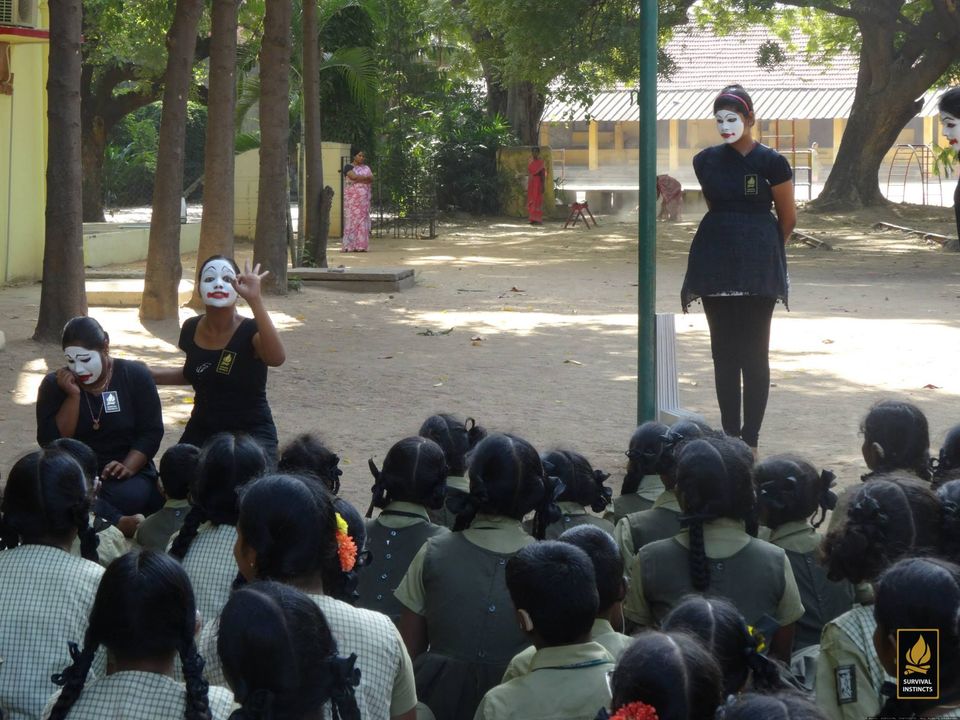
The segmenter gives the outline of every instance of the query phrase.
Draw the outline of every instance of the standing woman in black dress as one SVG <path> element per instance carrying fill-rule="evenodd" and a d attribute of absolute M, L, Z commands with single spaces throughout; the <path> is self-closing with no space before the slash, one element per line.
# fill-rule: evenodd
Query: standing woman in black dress
<path fill-rule="evenodd" d="M 960 87 L 953 87 L 945 92 L 939 100 L 938 107 L 943 136 L 947 141 L 950 148 L 955 152 L 960 152 Z M 960 183 L 958 183 L 954 196 L 954 206 L 958 236 L 960 236 Z"/>
<path fill-rule="evenodd" d="M 266 395 L 267 368 L 280 366 L 285 360 L 284 346 L 264 305 L 260 289 L 262 280 L 268 273 L 260 273 L 258 264 L 251 271 L 247 263 L 243 273 L 232 259 L 217 255 L 208 259 L 200 266 L 198 288 L 205 307 L 205 314 L 187 319 L 182 326 L 178 345 L 186 354 L 184 366 L 174 369 L 151 369 L 158 385 L 190 384 L 196 390 L 193 411 L 179 442 L 202 446 L 212 435 L 223 431 L 249 434 L 261 445 L 271 466 L 276 464 L 278 442 L 276 429 Z M 254 318 L 243 317 L 236 310 L 237 297 L 244 298 L 253 312 Z"/>
<path fill-rule="evenodd" d="M 724 433 L 743 439 L 756 452 L 769 392 L 769 337 L 773 310 L 777 300 L 787 303 L 788 287 L 785 245 L 796 223 L 792 171 L 785 157 L 754 140 L 751 131 L 756 121 L 752 99 L 740 85 L 725 87 L 715 99 L 713 108 L 722 144 L 704 149 L 692 159 L 708 208 L 691 245 L 681 297 L 684 313 L 695 299 L 701 298 L 709 326 L 717 395 Z M 743 420 L 741 425 L 741 377 L 742 381 Z"/>

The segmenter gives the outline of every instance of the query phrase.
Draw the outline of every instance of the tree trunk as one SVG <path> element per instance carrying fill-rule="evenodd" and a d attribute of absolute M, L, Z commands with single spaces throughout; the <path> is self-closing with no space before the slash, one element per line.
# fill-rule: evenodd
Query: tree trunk
<path fill-rule="evenodd" d="M 215 254 L 232 257 L 234 250 L 234 179 L 235 157 L 234 148 L 236 92 L 235 78 L 239 0 L 212 0 L 212 15 L 208 105 L 204 167 L 203 210 L 198 251 L 198 263 Z M 203 302 L 195 291 L 190 304 L 195 309 L 200 309 Z"/>
<path fill-rule="evenodd" d="M 83 248 L 82 214 L 81 129 L 80 89 L 81 81 L 81 0 L 49 0 L 50 28 L 49 73 L 47 86 L 48 98 L 48 153 L 46 179 L 45 241 L 40 305 L 34 340 L 57 342 L 63 327 L 69 318 L 87 313 Z"/>
<path fill-rule="evenodd" d="M 509 85 L 506 89 L 507 97 L 507 110 L 506 117 L 512 129 L 519 139 L 521 144 L 534 146 L 539 144 L 539 131 L 540 121 L 545 105 L 545 99 L 544 94 L 530 82 L 520 82 Z"/>
<path fill-rule="evenodd" d="M 203 0 L 177 0 L 173 22 L 166 38 L 168 57 L 158 149 L 148 253 L 143 294 L 140 307 L 140 319 L 145 320 L 163 320 L 178 317 L 178 288 L 182 273 L 180 258 L 180 206 L 183 187 L 183 166 L 188 97 L 192 81 L 192 68 L 196 44 L 197 29 L 204 6 Z"/>
<path fill-rule="evenodd" d="M 302 206 L 306 212 L 305 237 L 303 244 L 309 259 L 316 266 L 327 267 L 327 249 L 320 232 L 323 225 L 321 195 L 323 180 L 319 66 L 320 61 L 319 34 L 317 15 L 317 0 L 303 0 L 303 40 L 302 45 L 303 91 L 303 128 L 302 139 L 305 151 L 305 191 Z"/>
<path fill-rule="evenodd" d="M 262 285 L 266 293 L 287 294 L 287 278 L 286 207 L 289 203 L 288 178 L 289 103 L 289 77 L 291 50 L 290 34 L 292 17 L 291 0 L 270 0 L 266 5 L 260 62 L 261 91 L 259 105 L 261 139 L 259 165 L 259 186 L 253 262 L 261 264 L 261 271 L 271 272 Z"/>
<path fill-rule="evenodd" d="M 83 199 L 82 206 L 82 218 L 84 222 L 105 222 L 104 205 L 103 174 L 107 134 L 102 118 L 97 117 L 91 122 L 82 121 L 81 140 L 82 174 Z"/>

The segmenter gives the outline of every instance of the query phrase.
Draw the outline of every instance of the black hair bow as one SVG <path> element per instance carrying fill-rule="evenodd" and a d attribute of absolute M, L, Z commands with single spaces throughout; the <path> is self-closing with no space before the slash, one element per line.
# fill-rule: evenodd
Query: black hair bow
<path fill-rule="evenodd" d="M 360 669 L 356 667 L 357 655 L 354 653 L 347 657 L 337 656 L 330 657 L 327 662 L 333 682 L 333 692 L 334 698 L 350 692 L 360 684 L 361 674 Z"/>
<path fill-rule="evenodd" d="M 595 468 L 592 475 L 593 480 L 599 491 L 599 495 L 594 503 L 592 503 L 591 508 L 594 512 L 601 512 L 612 502 L 613 492 L 612 488 L 605 486 L 604 483 L 611 475 Z"/>
<path fill-rule="evenodd" d="M 888 522 L 888 516 L 884 513 L 880 504 L 875 498 L 868 496 L 864 496 L 851 506 L 848 512 L 849 518 L 860 525 L 871 527 L 880 530 L 884 530 Z"/>
<path fill-rule="evenodd" d="M 787 508 L 796 492 L 797 482 L 795 476 L 788 476 L 785 478 L 772 480 L 761 483 L 759 487 L 758 498 L 761 503 L 771 509 L 782 511 Z"/>
<path fill-rule="evenodd" d="M 832 471 L 824 469 L 820 475 L 820 487 L 822 488 L 819 500 L 819 505 L 824 511 L 829 510 L 835 510 L 837 502 L 837 496 L 832 489 L 836 479 L 835 475 Z"/>
<path fill-rule="evenodd" d="M 64 669 L 63 672 L 51 675 L 51 681 L 58 686 L 63 686 L 67 684 L 79 674 L 82 655 L 81 651 L 77 643 L 73 642 L 68 642 L 68 650 L 71 660 L 71 665 Z"/>

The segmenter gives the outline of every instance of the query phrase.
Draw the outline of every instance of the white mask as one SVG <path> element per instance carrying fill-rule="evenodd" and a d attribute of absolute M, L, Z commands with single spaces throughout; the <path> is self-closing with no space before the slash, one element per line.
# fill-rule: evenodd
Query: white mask
<path fill-rule="evenodd" d="M 942 129 L 942 134 L 952 148 L 959 151 L 960 149 L 957 145 L 960 140 L 960 119 L 946 112 L 940 112 L 940 118 Z"/>
<path fill-rule="evenodd" d="M 718 130 L 724 142 L 728 144 L 738 141 L 742 136 L 744 132 L 744 123 L 743 119 L 738 113 L 728 110 L 720 110 L 715 116 Z"/>
<path fill-rule="evenodd" d="M 221 259 L 215 259 L 207 263 L 203 268 L 200 278 L 200 295 L 204 304 L 213 307 L 227 307 L 233 305 L 237 298 L 237 293 L 230 281 L 236 279 L 236 272 L 229 261 Z"/>
<path fill-rule="evenodd" d="M 89 385 L 97 382 L 101 377 L 103 370 L 103 364 L 101 352 L 78 346 L 69 346 L 63 349 L 68 368 L 82 384 Z"/>

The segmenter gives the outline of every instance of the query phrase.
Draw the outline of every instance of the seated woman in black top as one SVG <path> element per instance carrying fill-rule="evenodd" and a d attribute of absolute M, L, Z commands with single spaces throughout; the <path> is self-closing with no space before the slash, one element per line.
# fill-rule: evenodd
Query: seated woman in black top
<path fill-rule="evenodd" d="M 149 515 L 162 507 L 163 499 L 157 487 L 157 474 L 153 461 L 164 432 L 160 401 L 155 384 L 148 370 L 142 363 L 112 358 L 109 353 L 109 337 L 96 320 L 89 317 L 76 317 L 67 323 L 60 338 L 67 366 L 47 374 L 39 388 L 36 411 L 38 444 L 44 446 L 60 437 L 73 437 L 89 446 L 97 455 L 99 474 L 102 484 L 95 508 L 97 514 L 118 525 L 122 516 Z"/>
<path fill-rule="evenodd" d="M 198 288 L 206 309 L 206 314 L 188 319 L 182 326 L 178 345 L 187 354 L 183 366 L 175 369 L 151 369 L 157 384 L 191 384 L 195 391 L 194 408 L 180 441 L 202 447 L 208 438 L 219 432 L 243 432 L 251 436 L 262 446 L 270 464 L 275 464 L 277 456 L 277 432 L 266 396 L 267 366 L 280 366 L 285 360 L 284 346 L 264 306 L 260 290 L 260 282 L 268 273 L 260 273 L 258 264 L 251 271 L 246 264 L 243 274 L 232 259 L 217 255 L 208 259 L 200 266 Z M 246 300 L 255 318 L 242 317 L 235 308 L 238 296 Z"/>

